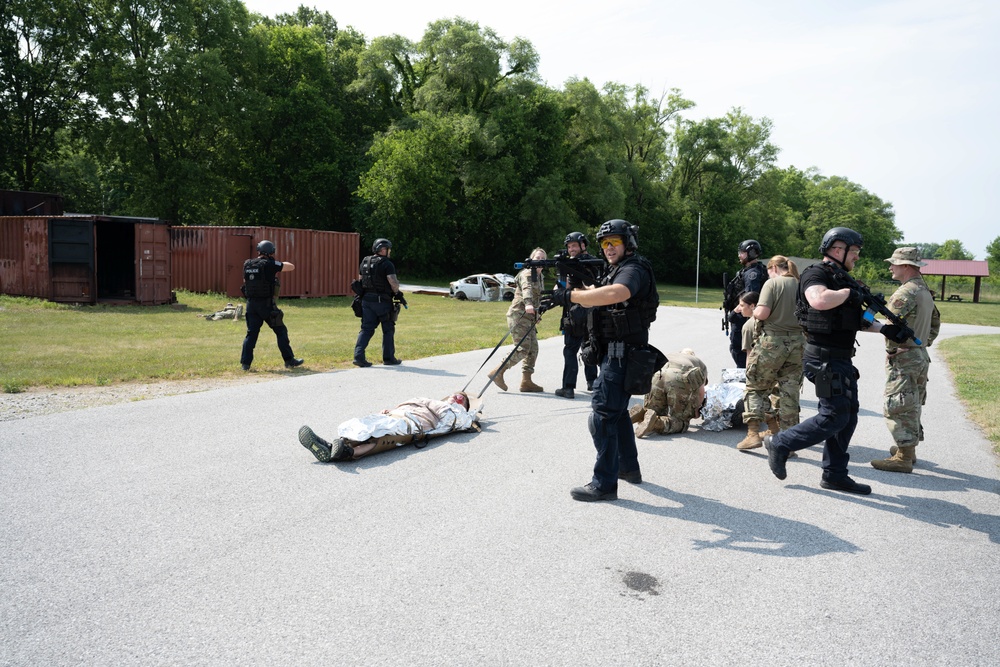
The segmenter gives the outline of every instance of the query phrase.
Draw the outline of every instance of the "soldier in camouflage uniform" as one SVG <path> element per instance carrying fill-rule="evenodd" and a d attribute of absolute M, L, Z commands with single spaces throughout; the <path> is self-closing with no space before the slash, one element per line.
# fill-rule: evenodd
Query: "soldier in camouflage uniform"
<path fill-rule="evenodd" d="M 765 282 L 753 313 L 754 319 L 759 321 L 761 334 L 747 358 L 743 421 L 747 426 L 747 436 L 736 446 L 741 452 L 763 446 L 760 426 L 766 420 L 772 434 L 799 424 L 799 396 L 802 384 L 805 337 L 795 314 L 798 288 L 798 273 L 795 263 L 778 254 L 767 263 L 770 279 Z M 776 386 L 778 390 L 777 421 L 774 420 L 771 396 Z"/>
<path fill-rule="evenodd" d="M 507 312 L 507 319 L 514 342 L 523 340 L 511 356 L 502 364 L 489 372 L 489 377 L 504 392 L 509 388 L 503 378 L 504 372 L 523 360 L 520 392 L 540 392 L 544 389 L 531 380 L 538 353 L 538 341 L 535 326 L 541 315 L 539 311 L 541 295 L 544 286 L 540 269 L 526 268 L 517 274 L 514 298 Z M 548 255 L 542 248 L 536 248 L 529 258 L 533 260 L 546 260 Z"/>
<path fill-rule="evenodd" d="M 635 427 L 635 437 L 642 438 L 651 433 L 670 434 L 686 432 L 691 420 L 697 416 L 703 403 L 708 375 L 705 365 L 690 348 L 667 355 L 668 363 L 654 375 L 651 390 L 644 398 L 643 404 L 630 409 L 630 418 Z"/>
<path fill-rule="evenodd" d="M 887 302 L 888 309 L 906 320 L 921 344 L 917 345 L 912 338 L 901 345 L 888 338 L 886 342 L 886 379 L 884 413 L 889 431 L 896 443 L 890 450 L 891 458 L 871 461 L 873 467 L 886 471 L 911 473 L 916 460 L 915 448 L 923 438 L 923 430 L 920 421 L 922 405 L 926 402 L 926 388 L 930 359 L 927 349 L 937 337 L 940 329 L 940 315 L 929 289 L 921 276 L 920 267 L 926 265 L 920 261 L 918 250 L 912 246 L 895 249 L 891 258 L 887 259 L 893 278 L 902 284 Z"/>

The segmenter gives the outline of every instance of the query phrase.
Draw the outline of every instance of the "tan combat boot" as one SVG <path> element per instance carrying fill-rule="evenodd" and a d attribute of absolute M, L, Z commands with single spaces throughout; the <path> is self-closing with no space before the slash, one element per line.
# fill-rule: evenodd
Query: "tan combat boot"
<path fill-rule="evenodd" d="M 492 370 L 488 374 L 489 378 L 496 384 L 498 388 L 504 391 L 508 391 L 508 387 L 504 380 L 504 373 L 506 369 L 502 364 Z"/>
<path fill-rule="evenodd" d="M 748 450 L 763 447 L 762 437 L 759 431 L 760 422 L 757 420 L 749 420 L 747 423 L 747 434 L 745 438 L 737 444 L 737 450 Z"/>
<path fill-rule="evenodd" d="M 520 392 L 540 392 L 544 391 L 542 387 L 536 384 L 532 380 L 532 373 L 528 372 L 523 372 L 520 388 Z"/>
<path fill-rule="evenodd" d="M 885 471 L 907 473 L 911 473 L 913 469 L 913 463 L 915 459 L 915 446 L 899 446 L 889 459 L 876 460 L 872 460 L 871 464 L 874 468 Z"/>
<path fill-rule="evenodd" d="M 761 438 L 769 434 L 774 435 L 780 432 L 780 426 L 779 421 L 776 415 L 766 415 L 766 423 L 768 427 L 768 432 L 761 434 Z"/>
<path fill-rule="evenodd" d="M 647 410 L 641 423 L 637 424 L 635 428 L 635 436 L 638 438 L 643 438 L 652 433 L 662 434 L 667 430 L 663 420 L 652 410 Z"/>
<path fill-rule="evenodd" d="M 635 424 L 642 422 L 646 413 L 646 409 L 643 404 L 638 404 L 633 406 L 629 409 L 630 423 Z"/>
<path fill-rule="evenodd" d="M 895 445 L 891 446 L 889 451 L 891 455 L 895 455 L 899 448 Z M 915 445 L 914 450 L 912 457 L 912 462 L 915 467 L 917 462 L 917 457 L 915 451 Z"/>

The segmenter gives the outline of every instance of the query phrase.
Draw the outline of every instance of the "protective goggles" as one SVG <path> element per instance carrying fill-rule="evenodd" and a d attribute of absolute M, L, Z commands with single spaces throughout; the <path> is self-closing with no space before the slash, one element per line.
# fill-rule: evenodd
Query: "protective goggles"
<path fill-rule="evenodd" d="M 611 237 L 600 241 L 600 247 L 603 249 L 607 249 L 623 245 L 623 241 L 618 237 Z"/>

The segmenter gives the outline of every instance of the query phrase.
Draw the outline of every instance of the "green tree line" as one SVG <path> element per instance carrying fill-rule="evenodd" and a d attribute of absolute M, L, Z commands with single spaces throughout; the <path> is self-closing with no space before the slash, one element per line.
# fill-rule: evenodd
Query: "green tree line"
<path fill-rule="evenodd" d="M 0 3 L 0 188 L 59 192 L 69 211 L 166 218 L 175 224 L 264 225 L 360 232 L 364 248 L 381 235 L 395 240 L 394 257 L 408 275 L 447 276 L 475 270 L 501 271 L 536 247 L 559 248 L 566 233 L 577 229 L 593 236 L 602 221 L 620 217 L 639 225 L 641 250 L 652 260 L 660 280 L 691 284 L 696 270 L 699 214 L 701 218 L 701 275 L 710 282 L 734 268 L 737 243 L 746 238 L 758 238 L 766 252 L 813 257 L 823 232 L 839 224 L 863 233 L 867 258 L 885 258 L 902 238 L 891 205 L 848 178 L 823 176 L 817 169 L 777 168 L 771 120 L 749 116 L 737 105 L 720 118 L 691 119 L 694 103 L 675 88 L 657 95 L 642 86 L 611 82 L 599 88 L 587 79 L 570 79 L 559 90 L 540 83 L 536 49 L 525 39 L 504 40 L 489 28 L 458 17 L 431 22 L 419 43 L 397 35 L 367 38 L 324 12 L 302 6 L 294 13 L 268 17 L 249 13 L 240 0 L 6 0 Z"/>

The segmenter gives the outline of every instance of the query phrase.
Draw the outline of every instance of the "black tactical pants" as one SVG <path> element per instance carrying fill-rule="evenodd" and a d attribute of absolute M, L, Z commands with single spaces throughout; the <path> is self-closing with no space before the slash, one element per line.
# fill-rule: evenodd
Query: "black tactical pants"
<path fill-rule="evenodd" d="M 275 333 L 279 350 L 283 359 L 286 363 L 292 360 L 294 356 L 290 343 L 287 328 L 283 323 L 281 312 L 270 298 L 248 298 L 246 312 L 247 333 L 242 347 L 241 364 L 248 366 L 253 362 L 255 348 L 261 328 L 266 323 Z"/>

